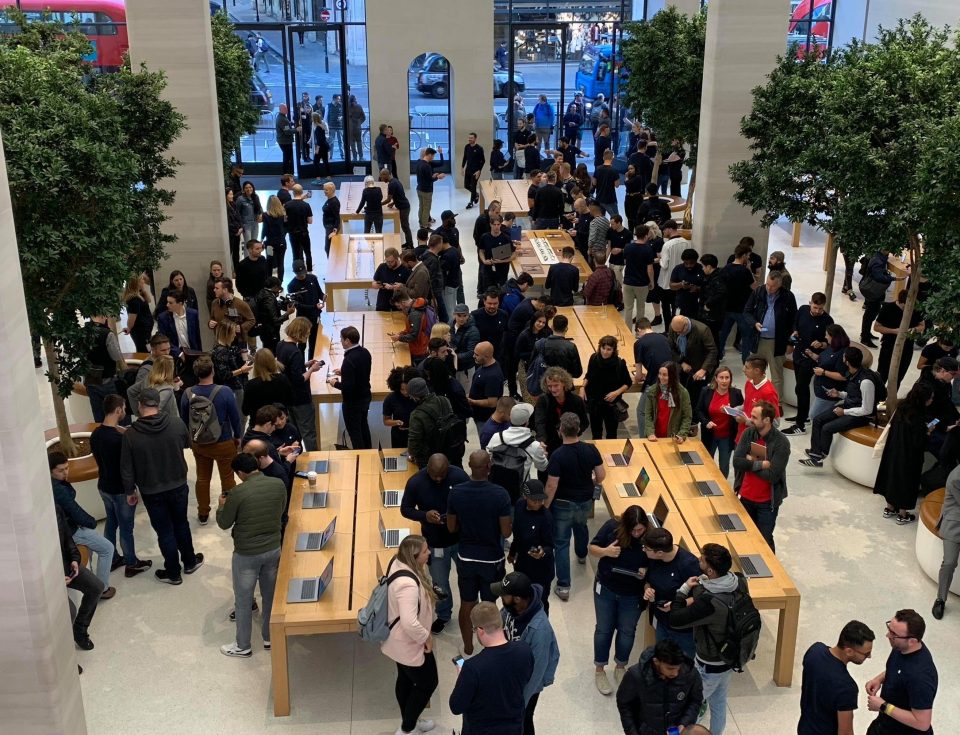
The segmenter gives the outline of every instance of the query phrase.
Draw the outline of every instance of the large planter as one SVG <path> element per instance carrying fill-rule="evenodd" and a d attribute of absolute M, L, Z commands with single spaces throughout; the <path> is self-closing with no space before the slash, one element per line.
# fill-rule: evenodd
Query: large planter
<path fill-rule="evenodd" d="M 83 424 L 92 423 L 94 420 L 87 391 L 82 382 L 74 382 L 73 391 L 66 401 L 69 419 L 74 423 Z M 128 368 L 138 368 L 147 357 L 147 353 L 125 353 L 124 358 Z"/>
<path fill-rule="evenodd" d="M 91 453 L 69 460 L 68 481 L 72 484 L 77 493 L 77 502 L 85 511 L 99 521 L 104 519 L 106 515 L 103 503 L 97 486 L 98 468 L 95 460 Z M 71 436 L 75 438 L 88 438 L 97 425 L 93 423 L 79 423 L 70 425 Z M 59 440 L 59 434 L 56 428 L 46 431 L 44 436 L 47 449 Z"/>

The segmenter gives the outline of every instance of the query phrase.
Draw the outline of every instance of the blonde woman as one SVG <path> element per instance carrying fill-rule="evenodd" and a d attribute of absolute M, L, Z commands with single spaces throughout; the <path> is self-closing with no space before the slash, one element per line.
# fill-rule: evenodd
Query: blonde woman
<path fill-rule="evenodd" d="M 361 196 L 361 200 L 357 210 L 357 214 L 364 212 L 364 232 L 369 233 L 372 229 L 377 233 L 383 233 L 383 193 L 376 183 L 372 176 L 366 176 L 364 180 L 364 190 Z"/>
<path fill-rule="evenodd" d="M 298 344 L 305 344 L 310 338 L 312 325 L 310 321 L 303 317 L 296 317 L 289 324 L 277 349 L 276 357 L 283 366 L 283 373 L 289 380 L 291 387 L 291 400 L 288 406 L 290 415 L 302 437 L 302 445 L 305 451 L 317 451 L 316 427 L 310 387 L 310 376 L 321 368 L 317 360 L 304 361 L 304 354 Z"/>
<path fill-rule="evenodd" d="M 243 348 L 234 343 L 235 335 L 232 323 L 219 322 L 215 330 L 215 334 L 217 343 L 209 353 L 214 365 L 214 382 L 229 388 L 234 392 L 238 407 L 243 405 L 244 391 L 248 375 L 252 369 L 252 365 L 246 363 L 247 352 L 245 343 L 241 343 Z"/>
<path fill-rule="evenodd" d="M 175 362 L 171 356 L 163 355 L 155 358 L 147 378 L 147 387 L 156 389 L 160 395 L 159 413 L 169 416 L 179 416 L 175 394 L 182 386 L 182 382 L 176 374 Z"/>
<path fill-rule="evenodd" d="M 417 731 L 426 732 L 434 728 L 434 721 L 418 719 L 438 685 L 437 666 L 433 651 L 433 637 L 430 630 L 434 617 L 436 598 L 427 565 L 430 557 L 430 550 L 425 537 L 411 534 L 401 542 L 397 555 L 388 565 L 387 576 L 392 579 L 388 587 L 388 621 L 394 624 L 386 641 L 381 644 L 381 652 L 397 664 L 397 678 L 395 690 L 402 720 L 395 735 L 403 735 Z"/>
<path fill-rule="evenodd" d="M 278 277 L 282 283 L 284 271 L 284 261 L 286 249 L 286 239 L 285 226 L 286 212 L 282 203 L 277 195 L 271 195 L 268 200 L 267 209 L 263 214 L 262 229 L 262 239 L 267 250 L 268 259 L 271 269 L 276 268 Z"/>
<path fill-rule="evenodd" d="M 664 242 L 662 232 L 656 222 L 650 220 L 643 223 L 649 228 L 650 239 L 648 243 L 652 249 L 655 257 L 654 268 L 654 278 L 646 297 L 646 303 L 653 305 L 654 318 L 650 326 L 658 326 L 663 324 L 662 307 L 661 303 L 664 297 L 664 291 L 657 286 L 660 271 L 659 258 Z M 671 294 L 667 293 L 667 298 L 672 298 Z"/>
<path fill-rule="evenodd" d="M 252 377 L 248 381 L 243 393 L 242 410 L 243 415 L 254 417 L 259 409 L 264 406 L 276 403 L 286 406 L 290 404 L 292 396 L 291 384 L 271 350 L 263 348 L 256 352 L 252 369 Z"/>
<path fill-rule="evenodd" d="M 154 323 L 149 292 L 148 280 L 145 274 L 129 278 L 121 299 L 125 302 L 127 313 L 127 322 L 123 332 L 132 338 L 137 352 L 148 353 L 148 343 L 154 327 Z"/>

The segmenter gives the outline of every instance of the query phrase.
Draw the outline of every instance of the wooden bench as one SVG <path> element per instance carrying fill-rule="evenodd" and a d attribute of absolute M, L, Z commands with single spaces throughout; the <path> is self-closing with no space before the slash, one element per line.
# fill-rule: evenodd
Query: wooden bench
<path fill-rule="evenodd" d="M 838 473 L 856 483 L 871 488 L 875 486 L 880 460 L 872 456 L 883 429 L 871 425 L 845 431 L 835 437 L 829 457 Z"/>

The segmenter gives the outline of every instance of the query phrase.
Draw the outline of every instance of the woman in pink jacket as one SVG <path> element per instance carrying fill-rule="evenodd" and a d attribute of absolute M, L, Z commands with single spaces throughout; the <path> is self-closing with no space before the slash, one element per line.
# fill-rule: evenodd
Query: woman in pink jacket
<path fill-rule="evenodd" d="M 404 571 L 388 584 L 388 619 L 392 625 L 389 638 L 381 644 L 382 653 L 397 663 L 397 678 L 395 691 L 403 722 L 394 735 L 405 735 L 416 731 L 427 732 L 434 728 L 434 721 L 427 719 L 418 719 L 438 685 L 438 672 L 433 650 L 433 640 L 430 629 L 434 619 L 436 598 L 427 566 L 430 553 L 426 540 L 420 535 L 410 535 L 401 542 L 397 555 L 388 565 L 387 576 Z"/>

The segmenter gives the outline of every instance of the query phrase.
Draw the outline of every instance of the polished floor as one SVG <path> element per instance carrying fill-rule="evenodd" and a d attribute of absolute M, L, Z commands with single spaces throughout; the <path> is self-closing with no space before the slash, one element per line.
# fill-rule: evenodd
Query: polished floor
<path fill-rule="evenodd" d="M 116 597 L 101 604 L 90 631 L 96 650 L 76 653 L 83 666 L 82 685 L 89 732 L 147 735 L 192 735 L 274 733 L 289 735 L 389 735 L 400 725 L 393 694 L 394 666 L 373 647 L 351 634 L 294 639 L 290 647 L 291 717 L 273 718 L 269 654 L 262 650 L 255 616 L 254 655 L 249 659 L 230 659 L 219 654 L 219 645 L 233 641 L 233 627 L 227 617 L 233 603 L 230 571 L 231 539 L 212 522 L 203 528 L 198 525 L 191 510 L 195 546 L 206 555 L 206 564 L 179 587 L 160 585 L 149 573 L 130 580 L 115 572 Z M 853 617 L 866 622 L 878 635 L 873 659 L 850 671 L 861 685 L 881 670 L 890 646 L 883 637 L 884 623 L 899 608 L 916 608 L 928 621 L 927 641 L 940 672 L 940 694 L 934 709 L 934 729 L 942 733 L 960 731 L 960 710 L 954 698 L 960 667 L 955 647 L 960 641 L 960 600 L 951 596 L 944 621 L 934 621 L 929 613 L 936 587 L 919 569 L 914 554 L 915 525 L 902 527 L 881 517 L 882 500 L 829 470 L 811 470 L 796 463 L 808 437 L 792 438 L 794 456 L 788 474 L 790 495 L 782 507 L 776 533 L 779 556 L 803 595 L 793 688 L 777 688 L 771 680 L 776 615 L 764 612 L 765 627 L 756 660 L 731 683 L 727 734 L 749 735 L 794 733 L 799 710 L 801 660 L 804 650 L 814 641 L 833 643 L 841 627 Z M 608 735 L 621 731 L 614 698 L 600 695 L 593 685 L 591 565 L 575 566 L 572 596 L 567 604 L 555 599 L 550 615 L 559 640 L 561 660 L 556 683 L 541 695 L 537 716 L 538 733 Z M 800 249 L 791 249 L 788 228 L 774 227 L 769 250 L 785 250 L 799 303 L 823 288 L 822 235 L 805 229 Z M 457 651 L 460 635 L 450 628 L 436 640 L 441 683 L 427 715 L 438 722 L 437 732 L 447 734 L 460 723 L 446 708 L 455 675 L 450 659 Z M 468 294 L 477 281 L 470 235 L 476 210 L 464 210 L 465 194 L 447 180 L 439 183 L 434 198 L 434 216 L 447 207 L 460 212 L 459 224 L 467 254 Z M 840 296 L 838 276 L 833 314 L 853 335 L 860 324 L 860 305 Z M 139 556 L 160 561 L 154 535 L 142 510 L 138 510 L 136 533 Z M 854 732 L 864 733 L 871 718 L 862 692 Z M 336 417 L 332 412 L 323 423 L 325 446 L 333 441 Z M 49 390 L 38 372 L 38 391 L 52 423 Z M 363 293 L 351 293 L 351 309 L 364 308 Z M 733 351 L 726 357 L 743 383 Z M 591 528 L 606 520 L 601 509 Z"/>

